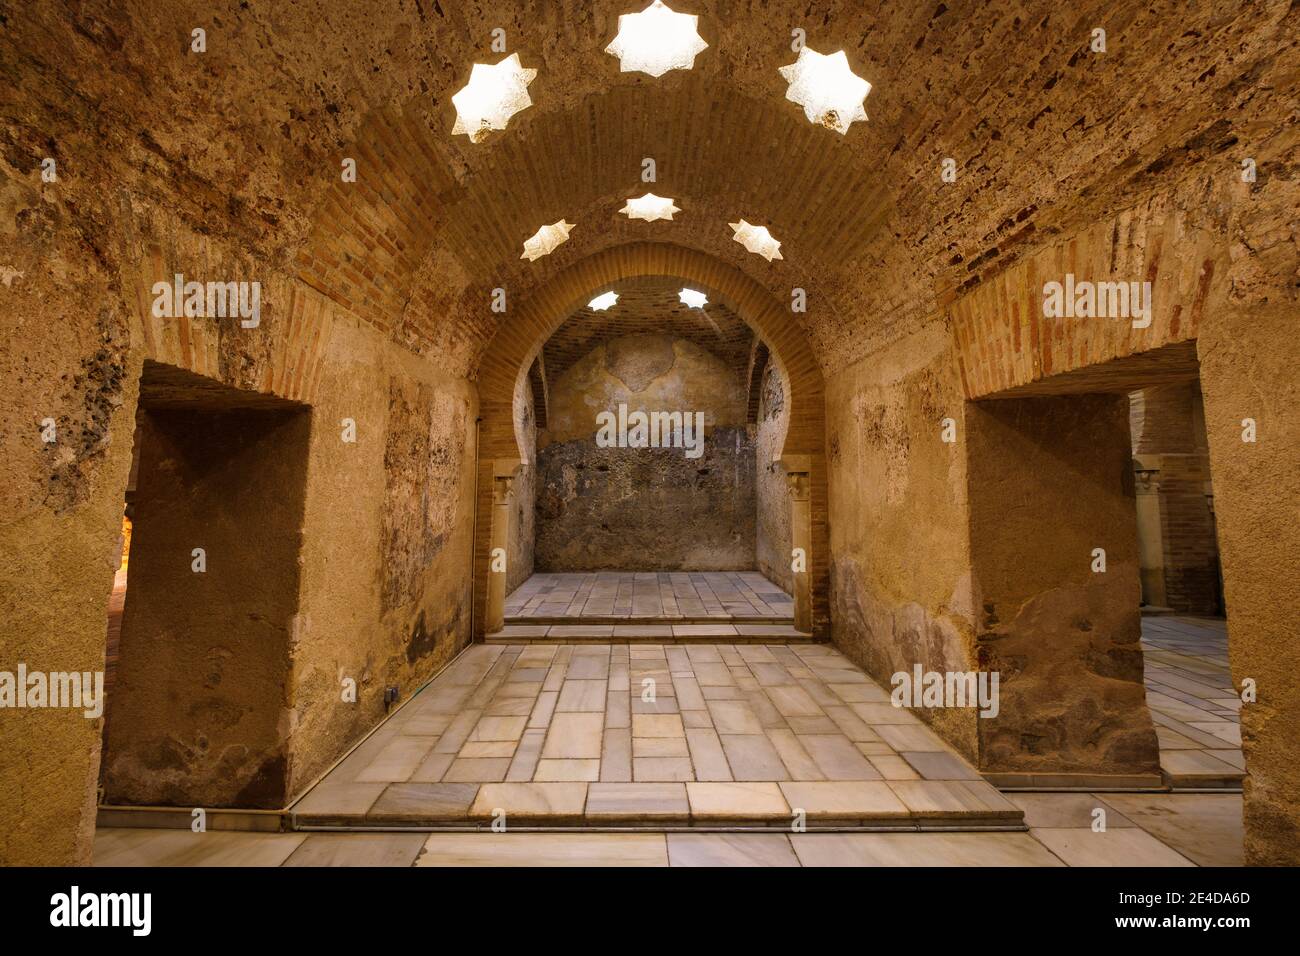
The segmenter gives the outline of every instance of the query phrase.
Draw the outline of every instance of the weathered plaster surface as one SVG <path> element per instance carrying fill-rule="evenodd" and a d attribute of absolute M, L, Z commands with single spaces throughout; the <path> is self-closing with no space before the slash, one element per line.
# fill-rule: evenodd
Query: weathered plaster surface
<path fill-rule="evenodd" d="M 784 392 L 783 376 L 776 360 L 771 358 L 763 375 L 754 443 L 755 449 L 757 530 L 756 535 L 757 568 L 788 592 L 793 590 L 791 513 L 786 478 L 783 470 L 777 463 L 789 423 L 789 409 Z"/>
<path fill-rule="evenodd" d="M 549 386 L 548 426 L 538 456 L 537 515 L 537 566 L 545 570 L 719 570 L 755 567 L 755 444 L 744 423 L 745 395 L 738 371 L 690 341 L 656 334 L 611 338 L 580 359 Z M 604 448 L 596 446 L 596 414 L 616 410 L 621 403 L 631 411 L 703 413 L 705 425 L 703 457 L 689 459 L 682 448 Z"/>

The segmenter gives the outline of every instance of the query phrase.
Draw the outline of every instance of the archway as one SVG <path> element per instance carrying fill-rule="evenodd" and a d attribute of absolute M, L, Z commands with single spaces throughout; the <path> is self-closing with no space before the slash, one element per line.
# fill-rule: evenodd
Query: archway
<path fill-rule="evenodd" d="M 825 423 L 824 387 L 820 368 L 796 320 L 771 294 L 736 269 L 698 251 L 671 244 L 642 242 L 619 246 L 591 256 L 561 272 L 524 302 L 509 306 L 508 319 L 486 349 L 480 368 L 480 447 L 474 563 L 475 636 L 478 640 L 500 623 L 508 573 L 502 559 L 509 539 L 510 493 L 518 469 L 527 457 L 516 432 L 514 401 L 517 390 L 525 386 L 532 362 L 550 335 L 592 293 L 621 280 L 651 276 L 674 276 L 705 289 L 748 323 L 784 368 L 790 409 L 788 429 L 778 459 L 788 478 L 791 494 L 793 546 L 802 552 L 801 570 L 795 574 L 795 623 L 820 637 L 828 634 L 827 493 L 824 452 Z"/>

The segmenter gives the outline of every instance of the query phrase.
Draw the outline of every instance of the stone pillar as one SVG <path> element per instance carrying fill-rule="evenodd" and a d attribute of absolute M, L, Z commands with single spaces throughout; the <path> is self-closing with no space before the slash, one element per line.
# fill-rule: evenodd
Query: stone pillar
<path fill-rule="evenodd" d="M 778 462 L 784 469 L 790 501 L 794 612 L 794 626 L 801 631 L 811 633 L 813 629 L 812 577 L 811 460 L 806 454 L 781 457 Z"/>
<path fill-rule="evenodd" d="M 487 604 L 485 618 L 485 633 L 490 634 L 500 630 L 504 625 L 504 607 L 506 595 L 513 485 L 521 461 L 517 458 L 494 460 L 492 469 L 493 489 L 493 501 L 488 560 Z"/>
<path fill-rule="evenodd" d="M 127 593 L 116 681 L 109 697 L 104 751 L 106 803 L 118 804 L 279 809 L 288 797 L 291 651 L 300 584 L 299 561 L 311 416 L 301 411 L 179 409 L 155 409 L 141 415 L 141 450 Z"/>
<path fill-rule="evenodd" d="M 1159 456 L 1136 456 L 1134 461 L 1141 589 L 1143 600 L 1149 606 L 1166 607 L 1164 544 L 1159 477 Z"/>
<path fill-rule="evenodd" d="M 1284 290 L 1271 301 L 1217 311 L 1197 342 L 1214 488 L 1214 510 L 1221 552 L 1232 681 L 1238 693 L 1253 685 L 1256 699 L 1241 706 L 1241 727 L 1247 776 L 1243 786 L 1246 863 L 1275 866 L 1300 864 L 1300 684 L 1300 624 L 1300 522 L 1296 519 L 1300 494 L 1300 417 L 1294 413 L 1300 405 L 1300 337 L 1296 333 L 1297 302 Z"/>
<path fill-rule="evenodd" d="M 1098 778 L 1117 786 L 1159 785 L 1158 745 L 1145 698 L 1140 634 L 1138 552 L 1127 395 L 1082 394 L 1057 397 L 1030 397 L 970 403 L 967 408 L 968 491 L 976 647 L 980 670 L 1000 674 L 1000 710 L 996 717 L 978 719 L 980 769 L 1012 783 L 1030 778 L 1046 784 L 1092 786 Z"/>

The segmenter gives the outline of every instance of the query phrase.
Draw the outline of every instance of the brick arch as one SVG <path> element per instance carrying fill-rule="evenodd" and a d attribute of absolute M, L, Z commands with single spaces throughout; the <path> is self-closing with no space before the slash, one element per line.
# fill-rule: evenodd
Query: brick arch
<path fill-rule="evenodd" d="M 506 318 L 485 351 L 478 370 L 480 409 L 478 513 L 475 539 L 475 637 L 484 634 L 494 484 L 497 462 L 526 459 L 514 426 L 514 396 L 549 336 L 592 294 L 622 280 L 647 276 L 673 276 L 698 286 L 743 318 L 767 345 L 784 374 L 791 414 L 781 457 L 806 456 L 810 474 L 811 552 L 810 570 L 814 633 L 829 636 L 827 487 L 824 450 L 825 434 L 824 384 L 821 369 L 800 326 L 781 301 L 737 268 L 696 250 L 668 243 L 636 242 L 601 251 L 561 271 L 522 301 L 509 302 Z"/>

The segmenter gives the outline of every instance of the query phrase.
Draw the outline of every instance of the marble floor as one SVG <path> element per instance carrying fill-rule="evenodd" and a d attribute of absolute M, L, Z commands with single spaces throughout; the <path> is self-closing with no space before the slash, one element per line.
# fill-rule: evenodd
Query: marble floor
<path fill-rule="evenodd" d="M 293 809 L 299 825 L 357 824 L 392 827 L 389 832 L 252 832 L 100 828 L 95 843 L 96 865 L 301 866 L 1241 866 L 1242 804 L 1238 793 L 998 793 L 912 714 L 892 708 L 884 691 L 827 644 L 583 644 L 475 645 L 360 746 Z M 1167 771 L 1189 769 L 1168 755 L 1197 754 L 1235 767 L 1236 699 L 1226 672 L 1226 639 L 1222 621 L 1165 616 L 1143 619 L 1147 689 Z M 826 826 L 895 826 L 895 832 L 827 832 Z M 460 826 L 460 832 L 402 832 L 402 826 Z M 616 832 L 633 822 L 666 827 L 666 832 Z M 938 832 L 934 826 L 1003 826 L 1009 829 Z M 715 832 L 726 826 L 765 827 L 767 832 Z M 796 807 L 808 832 L 791 832 Z M 500 814 L 505 833 L 485 827 Z"/>
<path fill-rule="evenodd" d="M 101 828 L 96 834 L 94 857 L 97 866 L 898 866 L 1242 866 L 1241 796 L 1237 794 L 1023 794 L 1008 795 L 1024 812 L 1029 832 L 757 833 L 464 832 L 278 833 Z M 1104 820 L 1104 831 L 1093 827 Z"/>
<path fill-rule="evenodd" d="M 579 619 L 589 623 L 675 621 L 697 619 L 708 621 L 792 622 L 793 608 L 792 597 L 758 571 L 722 572 L 609 572 L 534 574 L 505 599 L 506 623 L 564 622 Z"/>
<path fill-rule="evenodd" d="M 1239 715 L 1241 699 L 1233 688 L 1228 666 L 1226 622 L 1222 619 L 1167 615 L 1143 616 L 1142 625 L 1147 699 L 1160 743 L 1162 772 L 1175 788 L 1239 789 L 1246 768 L 1241 749 Z"/>
<path fill-rule="evenodd" d="M 300 824 L 482 824 L 503 811 L 510 820 L 585 826 L 649 821 L 667 825 L 787 825 L 799 810 L 811 825 L 911 825 L 930 823 L 1020 826 L 1020 812 L 913 714 L 890 704 L 887 693 L 830 645 L 694 644 L 589 644 L 473 645 L 291 809 Z"/>

